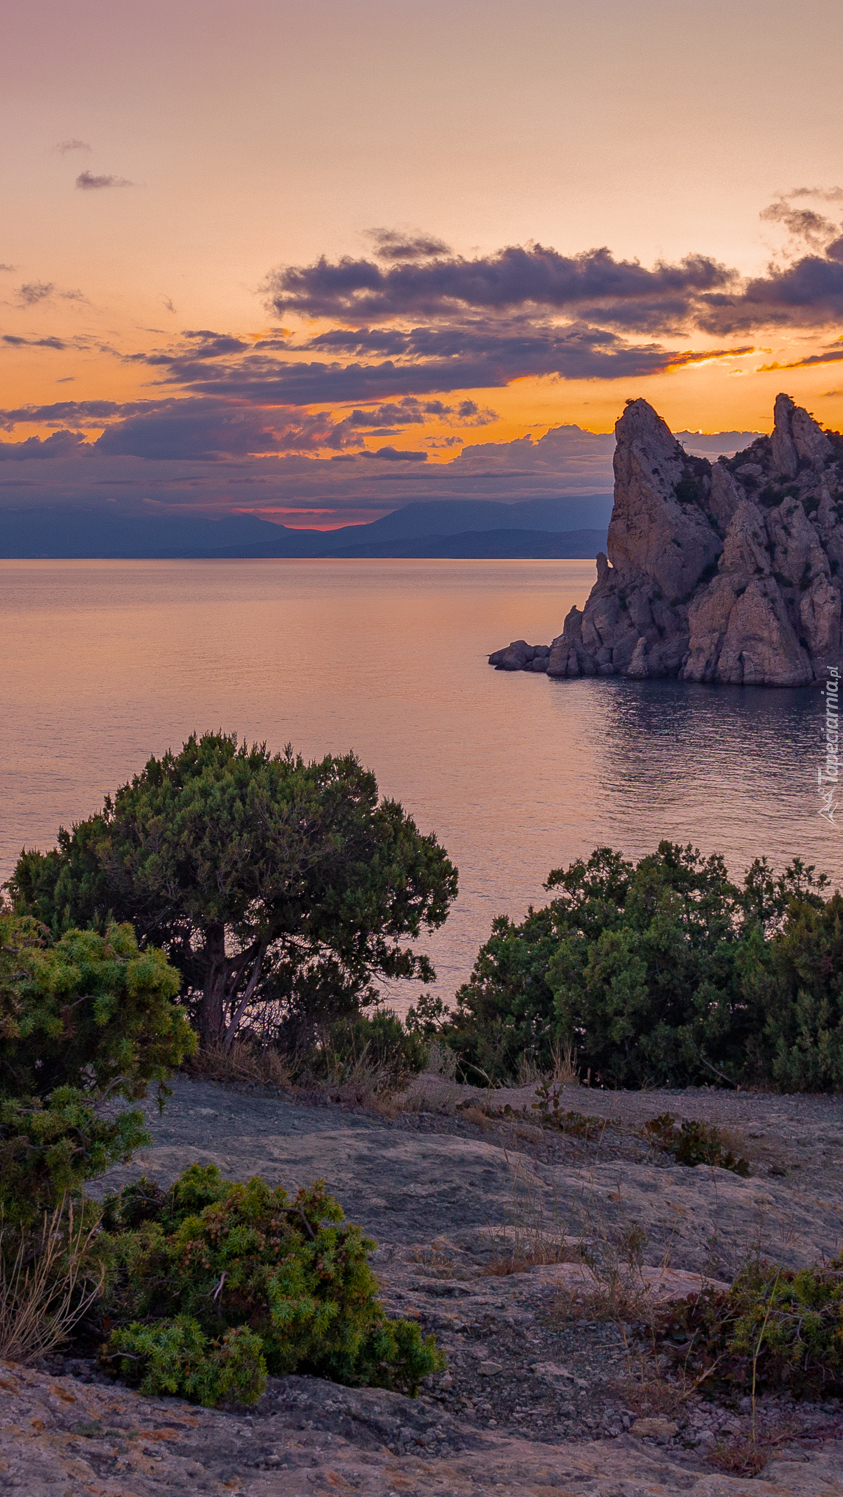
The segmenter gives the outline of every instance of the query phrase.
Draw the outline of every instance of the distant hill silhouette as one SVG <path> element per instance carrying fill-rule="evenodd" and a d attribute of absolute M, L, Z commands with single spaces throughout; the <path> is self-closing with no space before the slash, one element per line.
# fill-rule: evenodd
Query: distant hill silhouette
<path fill-rule="evenodd" d="M 363 544 L 326 551 L 325 556 L 369 558 L 380 557 L 478 559 L 516 559 L 593 558 L 608 544 L 606 527 L 599 529 L 585 529 L 567 532 L 509 529 L 473 531 L 441 536 L 429 536 L 408 540 Z"/>
<path fill-rule="evenodd" d="M 482 500 L 439 500 L 411 503 L 371 523 L 326 531 L 293 529 L 249 515 L 226 516 L 218 520 L 178 515 L 124 517 L 100 512 L 53 508 L 0 512 L 0 558 L 228 558 L 350 556 L 396 556 L 525 557 L 593 555 L 605 545 L 612 500 L 611 494 L 522 501 L 514 504 Z"/>

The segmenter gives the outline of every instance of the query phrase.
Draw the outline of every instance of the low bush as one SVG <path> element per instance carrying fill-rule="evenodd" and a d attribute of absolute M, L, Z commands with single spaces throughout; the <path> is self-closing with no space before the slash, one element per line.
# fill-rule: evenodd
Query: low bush
<path fill-rule="evenodd" d="M 185 1019 L 174 1003 L 179 977 L 156 948 L 140 952 L 131 926 L 111 926 L 104 936 L 93 931 L 70 931 L 57 941 L 32 918 L 14 918 L 0 911 L 0 1354 L 24 1361 L 61 1343 L 99 1295 L 106 1269 L 102 1237 L 96 1230 L 101 1208 L 83 1194 L 83 1184 L 115 1163 L 127 1161 L 147 1136 L 142 1112 L 124 1104 L 138 1100 L 157 1082 L 160 1100 L 166 1093 L 166 1075 L 196 1044 Z"/>
<path fill-rule="evenodd" d="M 109 1368 L 125 1382 L 149 1396 L 177 1396 L 210 1407 L 224 1401 L 252 1404 L 259 1399 L 265 1388 L 267 1372 L 261 1337 L 243 1325 L 227 1331 L 219 1338 L 207 1337 L 194 1317 L 178 1315 L 170 1319 L 154 1321 L 150 1324 L 136 1323 L 113 1332 L 102 1359 Z"/>
<path fill-rule="evenodd" d="M 843 1257 L 824 1265 L 792 1271 L 757 1259 L 743 1269 L 727 1292 L 705 1289 L 668 1309 L 657 1323 L 657 1342 L 685 1371 L 701 1381 L 718 1381 L 744 1389 L 786 1386 L 798 1395 L 843 1394 Z"/>
<path fill-rule="evenodd" d="M 252 1403 L 260 1396 L 266 1376 L 305 1372 L 350 1384 L 373 1384 L 414 1394 L 421 1379 L 445 1364 L 431 1337 L 423 1338 L 417 1322 L 388 1319 L 377 1298 L 377 1285 L 367 1257 L 375 1244 L 344 1218 L 341 1208 L 318 1183 L 293 1198 L 256 1177 L 243 1185 L 224 1182 L 216 1168 L 193 1165 L 164 1193 L 145 1177 L 106 1200 L 103 1221 L 110 1235 L 118 1271 L 107 1315 L 118 1323 L 100 1354 L 105 1367 L 146 1391 L 168 1391 L 207 1404 L 229 1397 Z"/>
<path fill-rule="evenodd" d="M 536 1112 L 543 1126 L 552 1128 L 569 1135 L 584 1139 L 589 1139 L 600 1136 L 605 1131 L 607 1124 L 604 1118 L 583 1115 L 577 1111 L 561 1108 L 560 1087 L 551 1087 L 541 1082 L 536 1091 L 537 1100 L 531 1104 L 531 1109 Z"/>
<path fill-rule="evenodd" d="M 843 897 L 823 895 L 827 880 L 796 860 L 777 877 L 762 859 L 753 863 L 740 886 L 729 878 L 722 855 L 703 857 L 693 848 L 664 842 L 635 865 L 607 847 L 550 874 L 546 887 L 557 893 L 549 904 L 517 924 L 504 917 L 497 919 L 443 1032 L 467 1078 L 481 1072 L 489 1082 L 514 1080 L 528 1061 L 547 1074 L 561 1048 L 576 1054 L 579 1074 L 605 1087 L 680 1086 L 721 1083 L 843 1091 Z"/>
<path fill-rule="evenodd" d="M 722 1168 L 744 1177 L 750 1174 L 749 1162 L 726 1147 L 716 1127 L 697 1121 L 683 1121 L 679 1124 L 669 1112 L 649 1120 L 644 1126 L 645 1137 L 660 1151 L 670 1154 L 678 1164 L 691 1167 L 706 1165 Z"/>
<path fill-rule="evenodd" d="M 119 1109 L 113 1104 L 141 1099 L 153 1082 L 164 1097 L 169 1068 L 180 1063 L 196 1044 L 186 1020 L 173 1001 L 179 986 L 178 975 L 155 947 L 140 952 L 131 926 L 112 926 L 104 937 L 91 930 L 69 932 L 56 941 L 33 919 L 0 916 L 0 1201 L 7 1227 L 36 1227 L 45 1211 L 52 1211 L 66 1193 L 79 1195 L 84 1182 L 129 1157 L 147 1137 L 141 1111 Z"/>
<path fill-rule="evenodd" d="M 388 1008 L 378 1008 L 370 1015 L 363 1015 L 338 1021 L 325 1031 L 320 1051 L 307 1056 L 305 1062 L 312 1072 L 324 1074 L 339 1081 L 361 1064 L 380 1074 L 387 1081 L 398 1084 L 423 1070 L 427 1060 L 429 1045 L 422 1034 L 403 1025 L 398 1015 Z"/>

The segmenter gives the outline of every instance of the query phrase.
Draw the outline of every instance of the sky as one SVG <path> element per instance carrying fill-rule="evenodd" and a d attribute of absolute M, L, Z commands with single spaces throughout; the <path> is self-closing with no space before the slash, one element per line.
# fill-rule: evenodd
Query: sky
<path fill-rule="evenodd" d="M 138 512 L 253 513 L 294 525 L 327 527 L 372 518 L 411 499 L 600 492 L 610 481 L 606 438 L 628 398 L 646 397 L 677 431 L 769 431 L 774 395 L 785 388 L 826 426 L 843 427 L 843 11 L 838 3 L 765 1 L 531 0 L 153 0 L 4 0 L 0 79 L 2 211 L 0 239 L 0 509 L 65 506 Z"/>

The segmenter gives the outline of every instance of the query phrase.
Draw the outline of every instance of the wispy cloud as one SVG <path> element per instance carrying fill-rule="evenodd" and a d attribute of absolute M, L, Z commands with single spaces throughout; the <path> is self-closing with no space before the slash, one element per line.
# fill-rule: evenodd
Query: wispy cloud
<path fill-rule="evenodd" d="M 84 171 L 77 176 L 75 183 L 76 188 L 86 191 L 114 188 L 126 188 L 135 186 L 136 184 L 125 178 L 110 174 L 97 175 L 88 171 Z"/>
<path fill-rule="evenodd" d="M 63 155 L 72 152 L 82 151 L 86 152 L 90 152 L 92 148 L 90 144 L 78 138 L 70 138 L 57 143 L 54 147 L 54 150 Z"/>
<path fill-rule="evenodd" d="M 367 231 L 367 237 L 374 241 L 377 258 L 387 261 L 410 261 L 437 258 L 452 254 L 450 247 L 438 237 L 421 233 L 411 234 L 389 229 L 381 228 Z"/>
<path fill-rule="evenodd" d="M 19 303 L 25 306 L 33 306 L 52 297 L 55 290 L 54 283 L 42 282 L 23 283 L 18 289 L 17 294 Z"/>
<path fill-rule="evenodd" d="M 58 337 L 28 338 L 19 335 L 5 334 L 0 339 L 3 344 L 14 347 L 25 346 L 48 348 L 61 351 L 68 347 L 68 343 Z"/>
<path fill-rule="evenodd" d="M 55 298 L 66 301 L 87 303 L 88 299 L 80 289 L 61 289 L 56 287 L 54 283 L 42 281 L 33 281 L 21 285 L 17 290 L 17 298 L 19 307 L 28 308 L 49 301 Z"/>

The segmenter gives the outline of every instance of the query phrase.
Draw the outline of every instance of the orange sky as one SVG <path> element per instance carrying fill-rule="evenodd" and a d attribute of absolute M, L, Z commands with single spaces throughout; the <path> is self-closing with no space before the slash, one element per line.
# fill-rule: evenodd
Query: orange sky
<path fill-rule="evenodd" d="M 23 504 L 15 446 L 28 440 L 27 484 L 45 502 L 70 503 L 69 463 L 106 431 L 114 462 L 264 462 L 273 452 L 317 461 L 387 447 L 423 454 L 428 465 L 450 463 L 464 444 L 510 441 L 566 423 L 608 432 L 629 395 L 647 397 L 675 428 L 769 430 L 773 397 L 784 387 L 828 425 L 843 426 L 843 275 L 840 57 L 843 53 L 843 12 L 837 4 L 809 0 L 795 13 L 780 0 L 692 6 L 681 0 L 505 0 L 180 0 L 176 7 L 158 0 L 36 0 L 5 10 L 1 72 L 4 210 L 0 241 L 0 368 L 4 473 L 15 471 L 0 504 Z M 522 246 L 528 258 L 499 295 L 504 251 Z M 227 352 L 183 338 L 199 329 L 236 340 Z M 706 285 L 686 268 L 695 255 L 724 273 Z M 257 337 L 271 340 L 259 372 L 244 352 Z M 256 507 L 285 510 L 282 478 Z M 313 268 L 323 257 L 333 288 L 324 295 Z M 80 435 L 48 450 L 37 444 L 60 431 Z M 563 282 L 587 273 L 586 291 L 569 294 Z M 347 333 L 362 328 L 372 344 L 355 348 Z M 606 245 L 610 263 L 578 259 Z M 344 257 L 354 286 L 341 290 Z M 477 296 L 473 265 L 488 279 Z M 288 385 L 293 364 L 308 378 Z M 635 290 L 635 266 L 650 274 Z"/>

